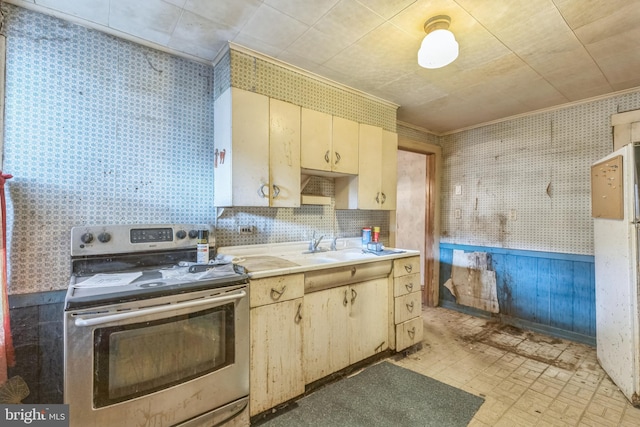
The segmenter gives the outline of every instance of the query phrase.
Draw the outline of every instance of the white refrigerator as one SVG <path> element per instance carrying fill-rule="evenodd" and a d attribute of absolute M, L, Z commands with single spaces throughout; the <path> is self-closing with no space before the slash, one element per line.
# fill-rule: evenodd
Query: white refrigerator
<path fill-rule="evenodd" d="M 612 380 L 634 406 L 640 406 L 640 326 L 638 266 L 638 254 L 640 207 L 638 203 L 638 158 L 640 154 L 640 147 L 629 144 L 593 164 L 591 169 L 592 213 L 594 220 L 594 231 L 596 326 L 597 357 L 600 364 Z"/>

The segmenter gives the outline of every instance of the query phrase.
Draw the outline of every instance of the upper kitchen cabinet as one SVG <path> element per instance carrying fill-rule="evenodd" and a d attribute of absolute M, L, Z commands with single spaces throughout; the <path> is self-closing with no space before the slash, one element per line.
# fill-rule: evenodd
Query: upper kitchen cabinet
<path fill-rule="evenodd" d="M 261 191 L 269 201 L 269 206 L 276 207 L 300 207 L 300 186 L 301 182 L 300 169 L 300 130 L 301 108 L 293 104 L 270 98 L 269 165 L 269 185 L 263 185 Z"/>
<path fill-rule="evenodd" d="M 357 177 L 341 177 L 335 179 L 336 209 L 396 210 L 397 167 L 397 134 L 384 130 L 379 127 L 363 124 L 359 124 L 359 171 Z"/>
<path fill-rule="evenodd" d="M 301 165 L 304 173 L 324 175 L 341 174 L 358 174 L 358 123 L 347 119 L 308 109 L 302 107 L 301 118 Z"/>
<path fill-rule="evenodd" d="M 235 88 L 230 88 L 219 96 L 214 104 L 214 205 L 220 207 L 236 206 L 277 207 L 300 207 L 300 107 L 259 94 Z"/>

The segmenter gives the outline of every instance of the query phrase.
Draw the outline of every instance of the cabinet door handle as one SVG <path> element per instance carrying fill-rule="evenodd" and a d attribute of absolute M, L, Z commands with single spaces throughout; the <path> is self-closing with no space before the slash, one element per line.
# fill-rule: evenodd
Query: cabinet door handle
<path fill-rule="evenodd" d="M 348 304 L 347 294 L 347 290 L 345 290 L 344 295 L 343 305 L 346 307 Z"/>
<path fill-rule="evenodd" d="M 411 292 L 413 288 L 413 284 L 412 283 L 409 283 L 405 284 L 405 286 L 408 292 Z"/>
<path fill-rule="evenodd" d="M 274 199 L 277 198 L 280 193 L 280 187 L 274 184 L 272 186 L 274 191 L 273 196 Z"/>
<path fill-rule="evenodd" d="M 351 300 L 351 304 L 354 304 L 355 300 L 357 296 L 357 292 L 353 289 L 351 289 L 351 293 L 352 295 Z"/>
<path fill-rule="evenodd" d="M 268 184 L 263 184 L 259 187 L 258 191 L 258 195 L 259 194 L 261 198 L 265 198 L 269 196 L 264 192 L 264 189 L 266 186 L 268 190 Z"/>
<path fill-rule="evenodd" d="M 330 159 L 329 154 L 330 156 L 330 150 L 327 150 L 324 157 L 326 163 L 330 163 Z"/>
<path fill-rule="evenodd" d="M 410 339 L 413 340 L 415 336 L 415 325 L 412 329 L 408 330 L 407 331 L 408 334 Z"/>
<path fill-rule="evenodd" d="M 407 304 L 406 305 L 408 311 L 411 312 L 413 311 L 414 307 L 414 302 L 412 301 L 411 303 Z"/>
<path fill-rule="evenodd" d="M 380 192 L 378 192 L 375 198 L 376 201 L 379 205 L 380 203 Z"/>
<path fill-rule="evenodd" d="M 335 163 L 336 165 L 340 162 L 341 158 L 340 154 L 338 153 L 340 152 L 335 152 L 336 159 Z"/>
<path fill-rule="evenodd" d="M 412 269 L 412 265 L 411 264 L 408 264 L 404 265 L 404 267 L 407 273 L 411 273 Z"/>
<path fill-rule="evenodd" d="M 380 204 L 384 204 L 386 200 L 386 194 L 383 192 L 381 193 L 382 197 L 382 202 L 381 200 Z"/>
<path fill-rule="evenodd" d="M 302 303 L 299 303 L 296 314 L 294 320 L 296 324 L 299 324 L 302 319 L 301 311 L 302 309 Z"/>
<path fill-rule="evenodd" d="M 273 288 L 271 290 L 271 299 L 274 300 L 279 300 L 282 296 L 284 293 L 286 289 L 286 286 L 285 286 L 279 291 Z"/>

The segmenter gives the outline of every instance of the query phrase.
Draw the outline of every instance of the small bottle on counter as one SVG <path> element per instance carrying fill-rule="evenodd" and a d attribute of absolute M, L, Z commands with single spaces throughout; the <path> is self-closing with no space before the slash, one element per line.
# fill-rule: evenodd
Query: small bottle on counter
<path fill-rule="evenodd" d="M 379 242 L 380 228 L 381 227 L 373 227 L 373 234 L 372 241 L 375 242 Z"/>
<path fill-rule="evenodd" d="M 363 249 L 367 249 L 368 244 L 371 240 L 371 229 L 370 227 L 366 227 L 362 229 L 362 245 Z"/>
<path fill-rule="evenodd" d="M 209 251 L 208 230 L 198 230 L 197 253 L 197 260 L 196 260 L 198 264 L 208 264 L 209 260 Z"/>

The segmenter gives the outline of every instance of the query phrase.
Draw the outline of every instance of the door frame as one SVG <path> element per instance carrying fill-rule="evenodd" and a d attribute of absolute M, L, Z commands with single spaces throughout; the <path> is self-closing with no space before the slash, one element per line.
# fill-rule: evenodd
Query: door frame
<path fill-rule="evenodd" d="M 398 150 L 407 151 L 426 155 L 427 166 L 426 187 L 425 226 L 425 248 L 424 265 L 420 266 L 424 276 L 424 287 L 422 291 L 422 301 L 424 305 L 434 307 L 439 304 L 439 262 L 440 254 L 439 250 L 440 230 L 440 195 L 442 160 L 442 148 L 437 145 L 414 140 L 398 135 Z M 390 223 L 390 245 L 395 248 L 397 224 L 396 211 L 391 211 Z"/>

